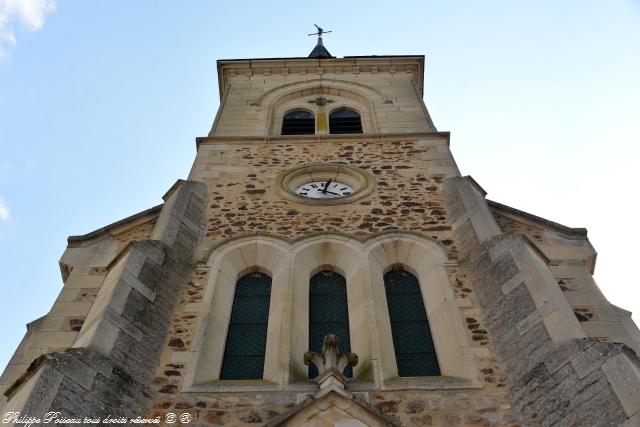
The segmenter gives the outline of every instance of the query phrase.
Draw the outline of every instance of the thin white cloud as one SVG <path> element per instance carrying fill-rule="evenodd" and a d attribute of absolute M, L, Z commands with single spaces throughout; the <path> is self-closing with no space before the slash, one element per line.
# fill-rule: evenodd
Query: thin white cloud
<path fill-rule="evenodd" d="M 0 199 L 0 220 L 7 221 L 11 218 L 9 208 L 5 201 L 1 198 Z"/>
<path fill-rule="evenodd" d="M 15 26 L 19 24 L 30 31 L 37 31 L 42 27 L 45 21 L 47 14 L 55 9 L 55 5 L 54 0 L 0 0 L 0 60 L 9 59 L 9 54 L 6 48 L 7 45 L 16 45 Z"/>

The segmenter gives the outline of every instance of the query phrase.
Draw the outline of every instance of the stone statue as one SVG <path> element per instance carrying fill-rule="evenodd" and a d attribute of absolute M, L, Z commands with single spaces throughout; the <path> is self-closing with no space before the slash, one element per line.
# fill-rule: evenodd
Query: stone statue
<path fill-rule="evenodd" d="M 330 385 L 337 385 L 344 387 L 348 380 L 342 373 L 347 366 L 356 366 L 358 362 L 358 356 L 354 353 L 339 354 L 339 338 L 335 335 L 331 334 L 324 337 L 323 344 L 322 353 L 308 352 L 304 353 L 304 362 L 306 366 L 312 363 L 316 366 L 319 372 L 316 382 L 323 388 Z"/>

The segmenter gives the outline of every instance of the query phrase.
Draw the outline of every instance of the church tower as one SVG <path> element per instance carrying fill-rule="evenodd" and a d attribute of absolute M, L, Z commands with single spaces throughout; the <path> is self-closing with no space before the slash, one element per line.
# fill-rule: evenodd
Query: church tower
<path fill-rule="evenodd" d="M 49 313 L 29 324 L 25 337 L 0 379 L 3 396 L 0 413 L 39 417 L 53 410 L 70 419 L 117 417 L 157 419 L 162 425 L 287 426 L 640 426 L 640 333 L 628 312 L 607 302 L 592 277 L 597 255 L 583 228 L 571 228 L 489 200 L 479 183 L 461 174 L 450 150 L 450 133 L 437 130 L 423 101 L 425 58 L 421 55 L 357 56 L 334 58 L 323 45 L 319 27 L 317 45 L 308 57 L 218 60 L 217 67 L 221 103 L 209 134 L 196 139 L 196 158 L 186 180 L 178 180 L 164 195 L 162 204 L 81 236 L 71 236 L 60 263 L 64 286 Z"/>

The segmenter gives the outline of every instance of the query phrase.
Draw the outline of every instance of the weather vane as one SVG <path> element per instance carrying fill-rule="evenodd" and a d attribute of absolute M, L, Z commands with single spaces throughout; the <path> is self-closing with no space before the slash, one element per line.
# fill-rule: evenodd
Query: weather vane
<path fill-rule="evenodd" d="M 316 35 L 321 39 L 323 35 L 321 34 L 333 32 L 331 31 L 324 31 L 323 28 L 320 27 L 316 24 L 314 24 L 318 31 L 319 32 L 315 33 L 308 34 L 308 36 Z"/>

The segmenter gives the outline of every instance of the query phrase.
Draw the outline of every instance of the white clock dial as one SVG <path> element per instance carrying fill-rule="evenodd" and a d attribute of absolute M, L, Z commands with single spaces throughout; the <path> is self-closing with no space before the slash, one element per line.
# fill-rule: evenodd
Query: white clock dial
<path fill-rule="evenodd" d="M 352 187 L 343 183 L 329 179 L 330 180 L 312 181 L 298 187 L 295 191 L 298 195 L 309 198 L 316 199 L 331 199 L 349 196 L 354 192 Z"/>

